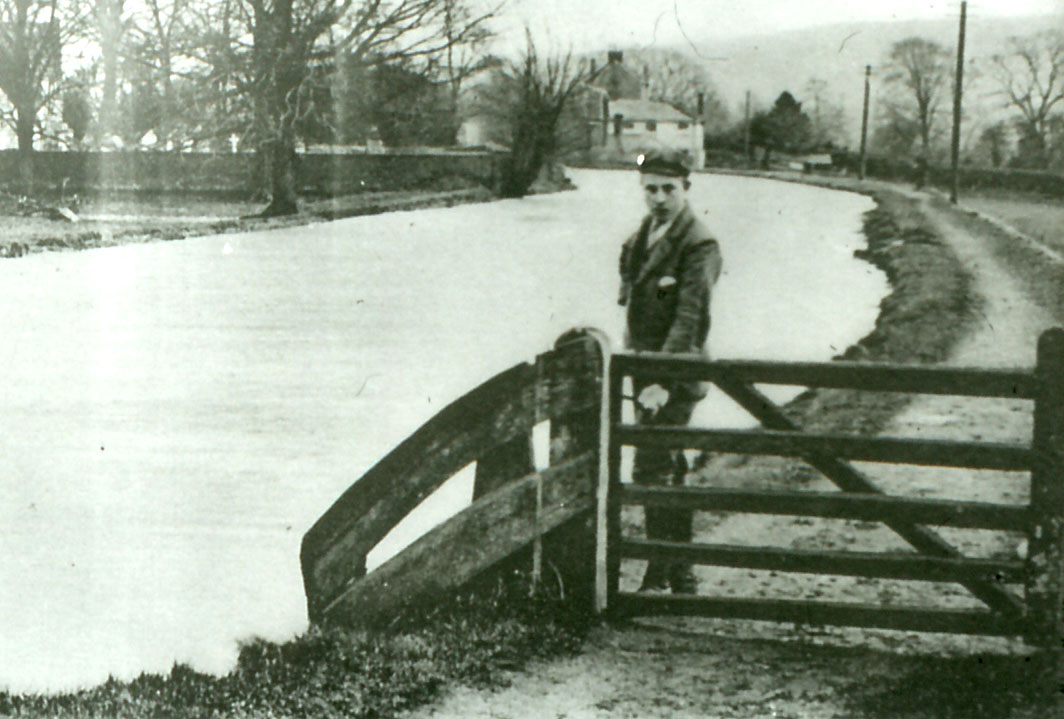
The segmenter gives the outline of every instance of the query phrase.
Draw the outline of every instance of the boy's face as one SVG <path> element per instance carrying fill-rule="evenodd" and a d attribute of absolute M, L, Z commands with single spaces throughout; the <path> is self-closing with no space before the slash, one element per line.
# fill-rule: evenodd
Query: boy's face
<path fill-rule="evenodd" d="M 683 207 L 686 200 L 686 182 L 684 178 L 648 173 L 640 173 L 640 179 L 648 209 L 658 222 L 666 222 L 672 220 Z"/>

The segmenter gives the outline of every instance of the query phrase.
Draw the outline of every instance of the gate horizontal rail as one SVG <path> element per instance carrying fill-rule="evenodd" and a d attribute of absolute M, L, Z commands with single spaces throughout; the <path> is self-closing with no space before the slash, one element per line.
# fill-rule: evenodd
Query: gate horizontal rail
<path fill-rule="evenodd" d="M 839 459 L 979 469 L 1010 470 L 1030 470 L 1033 465 L 1033 452 L 1028 446 L 997 443 L 867 437 L 847 435 L 790 432 L 767 430 L 714 430 L 669 426 L 643 426 L 623 424 L 615 427 L 617 439 L 623 445 L 652 446 L 679 449 L 695 449 L 731 453 L 800 457 L 813 453 L 828 454 Z"/>
<path fill-rule="evenodd" d="M 803 573 L 826 574 L 942 582 L 960 582 L 974 579 L 1010 583 L 1023 582 L 1023 561 L 987 559 L 930 557 L 913 553 L 871 553 L 867 552 L 787 549 L 760 546 L 754 547 L 719 544 L 684 543 L 658 540 L 627 540 L 620 541 L 619 550 L 626 558 L 651 560 L 658 559 L 736 568 Z"/>
<path fill-rule="evenodd" d="M 973 529 L 1024 531 L 1032 520 L 1028 506 L 922 498 L 890 497 L 883 495 L 837 492 L 756 490 L 710 487 L 649 487 L 628 485 L 620 488 L 611 501 L 621 505 L 637 505 L 711 511 L 724 511 L 766 514 L 792 515 L 883 522 L 902 519 L 922 524 Z"/>
<path fill-rule="evenodd" d="M 612 357 L 616 371 L 633 375 L 651 375 L 663 379 L 693 380 L 714 382 L 725 377 L 752 383 L 810 386 L 825 388 L 1000 398 L 1035 399 L 1039 386 L 1030 370 L 951 367 L 951 368 L 838 361 L 829 363 L 746 360 L 707 360 L 700 356 L 642 352 L 638 354 L 619 354 Z"/>
<path fill-rule="evenodd" d="M 1019 621 L 983 610 L 956 610 L 891 607 L 869 604 L 778 599 L 649 595 L 624 592 L 616 596 L 619 613 L 634 615 L 684 615 L 714 618 L 760 620 L 816 625 L 850 626 L 911 631 L 1011 636 L 1022 633 L 1024 627 Z"/>
<path fill-rule="evenodd" d="M 759 420 L 767 430 L 797 431 L 801 429 L 753 385 L 727 377 L 722 377 L 715 382 L 728 396 Z M 845 461 L 824 453 L 810 453 L 804 460 L 827 477 L 843 491 L 883 495 L 883 491 L 861 472 Z M 908 519 L 887 520 L 886 525 L 920 552 L 937 556 L 958 557 L 961 553 L 932 529 Z M 964 586 L 993 610 L 1012 616 L 1020 616 L 1027 610 L 1022 599 L 999 585 L 985 582 L 965 582 Z M 940 372 L 949 371 L 939 367 Z"/>
<path fill-rule="evenodd" d="M 1051 645 L 1064 641 L 1064 328 L 1046 331 L 1039 340 L 1037 365 L 1032 369 L 997 369 L 909 366 L 846 362 L 711 361 L 696 355 L 625 353 L 609 357 L 601 429 L 597 608 L 625 613 L 670 613 L 962 633 L 1023 635 L 1034 644 Z M 1031 444 L 806 433 L 753 385 L 778 384 L 828 388 L 1033 400 L 1034 429 Z M 952 610 L 799 600 L 694 596 L 650 596 L 620 591 L 620 562 L 624 559 L 657 559 L 749 569 L 960 583 L 988 607 L 982 610 Z M 621 533 L 620 510 L 629 505 L 880 521 L 916 548 L 914 553 L 843 552 L 633 539 Z M 794 492 L 707 487 L 678 488 L 623 486 L 620 477 L 621 448 L 626 445 L 802 458 L 834 482 L 841 492 Z M 671 380 L 710 381 L 763 423 L 759 430 L 723 430 L 627 424 L 621 418 L 622 389 L 626 378 L 665 384 Z M 1031 500 L 1025 505 L 888 496 L 850 460 L 1030 473 Z M 1025 532 L 1029 544 L 1026 558 L 968 558 L 933 530 L 933 526 Z M 1013 593 L 1008 584 L 1022 584 L 1023 596 Z"/>

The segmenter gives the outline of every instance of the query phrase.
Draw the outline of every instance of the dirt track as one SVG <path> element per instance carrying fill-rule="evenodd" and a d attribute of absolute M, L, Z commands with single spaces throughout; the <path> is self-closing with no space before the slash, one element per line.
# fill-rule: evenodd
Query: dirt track
<path fill-rule="evenodd" d="M 533 666 L 511 678 L 505 690 L 456 689 L 435 706 L 423 708 L 409 717 L 787 717 L 1044 716 L 1045 709 L 1031 706 L 1034 658 L 1020 641 L 895 632 L 813 628 L 755 622 L 672 619 L 647 619 L 595 630 L 580 656 Z M 1064 321 L 1030 299 L 1027 277 L 1002 252 L 995 231 L 934 198 L 921 197 L 920 209 L 974 277 L 974 290 L 981 298 L 981 319 L 954 348 L 946 363 L 958 365 L 1031 366 L 1038 333 Z M 979 606 L 960 586 L 699 568 L 702 593 L 951 606 Z M 914 400 L 889 422 L 885 435 L 1024 442 L 1030 440 L 1030 402 L 926 396 Z M 876 551 L 908 546 L 881 525 L 847 521 L 730 515 L 698 523 L 699 541 Z M 887 492 L 894 494 L 1023 503 L 1028 498 L 1024 474 L 867 465 L 861 467 Z M 959 530 L 941 533 L 968 555 L 989 556 L 1022 552 L 1019 536 Z M 801 484 L 811 489 L 829 489 L 832 485 L 818 476 Z M 629 585 L 637 580 L 637 567 L 625 573 Z"/>

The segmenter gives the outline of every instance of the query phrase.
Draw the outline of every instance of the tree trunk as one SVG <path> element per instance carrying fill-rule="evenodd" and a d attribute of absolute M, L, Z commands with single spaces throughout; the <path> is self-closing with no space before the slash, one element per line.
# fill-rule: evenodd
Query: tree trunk
<path fill-rule="evenodd" d="M 29 196 L 35 193 L 34 151 L 33 146 L 36 114 L 32 108 L 20 107 L 16 109 L 16 132 L 18 143 L 18 162 L 20 191 L 24 194 Z"/>
<path fill-rule="evenodd" d="M 514 142 L 508 158 L 504 165 L 503 180 L 501 190 L 502 197 L 509 198 L 519 198 L 525 196 L 534 182 L 541 166 L 544 164 L 544 158 L 536 142 L 533 140 L 528 142 Z"/>
<path fill-rule="evenodd" d="M 290 136 L 286 142 L 285 136 L 291 134 L 285 131 L 280 138 L 266 143 L 264 147 L 271 189 L 271 200 L 268 206 L 260 213 L 262 217 L 272 217 L 296 214 L 298 210 L 298 196 L 296 191 L 297 161 L 293 140 Z"/>
<path fill-rule="evenodd" d="M 162 150 L 171 149 L 166 146 L 171 138 L 173 121 L 172 119 L 177 110 L 173 97 L 172 67 L 170 50 L 168 44 L 162 48 L 161 57 L 161 73 L 163 89 L 163 103 L 164 115 L 158 129 L 158 145 Z M 176 145 L 173 149 L 180 150 Z"/>
<path fill-rule="evenodd" d="M 254 40 L 254 54 L 255 74 L 262 82 L 262 90 L 256 101 L 256 123 L 260 133 L 260 150 L 265 155 L 271 198 L 269 205 L 260 213 L 260 217 L 275 217 L 298 213 L 298 197 L 296 192 L 297 164 L 295 149 L 295 134 L 296 108 L 291 106 L 305 76 L 307 64 L 297 38 L 293 37 L 292 24 L 292 0 L 278 0 L 272 11 L 257 13 Z"/>
<path fill-rule="evenodd" d="M 918 163 L 918 174 L 916 188 L 921 189 L 925 188 L 929 183 L 930 177 L 930 148 L 929 135 L 926 131 L 922 136 L 922 143 L 921 154 Z"/>
<path fill-rule="evenodd" d="M 1047 123 L 1043 121 L 1039 121 L 1033 123 L 1038 165 L 1038 169 L 1045 170 L 1049 169 L 1049 143 L 1046 141 L 1049 135 Z"/>

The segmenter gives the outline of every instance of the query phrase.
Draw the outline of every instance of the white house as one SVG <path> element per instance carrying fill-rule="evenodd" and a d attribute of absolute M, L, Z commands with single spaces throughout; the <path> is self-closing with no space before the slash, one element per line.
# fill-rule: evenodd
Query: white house
<path fill-rule="evenodd" d="M 608 110 L 612 125 L 610 132 L 614 151 L 633 156 L 653 148 L 666 148 L 684 150 L 689 153 L 694 167 L 703 167 L 705 158 L 703 143 L 704 132 L 702 123 L 667 103 L 642 99 L 618 99 L 609 101 Z"/>
<path fill-rule="evenodd" d="M 582 152 L 592 161 L 632 164 L 640 153 L 657 148 L 679 149 L 688 152 L 694 168 L 704 167 L 704 127 L 701 121 L 686 114 L 671 104 L 647 99 L 649 89 L 645 69 L 643 80 L 624 64 L 622 50 L 609 51 L 607 63 L 596 71 L 593 60 L 590 80 L 572 97 L 559 128 L 569 152 Z M 498 147 L 508 142 L 496 107 L 494 112 L 484 96 L 494 79 L 496 68 L 491 67 L 478 72 L 466 82 L 461 101 L 462 121 L 456 139 L 460 146 Z"/>

